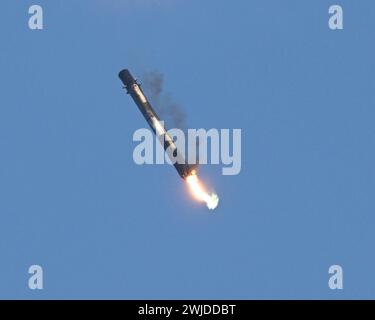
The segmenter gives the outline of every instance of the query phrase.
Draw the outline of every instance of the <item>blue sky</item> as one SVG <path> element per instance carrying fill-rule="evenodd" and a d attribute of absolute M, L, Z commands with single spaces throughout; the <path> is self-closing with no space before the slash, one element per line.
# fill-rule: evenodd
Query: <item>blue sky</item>
<path fill-rule="evenodd" d="M 356 298 L 375 298 L 374 216 L 375 158 L 374 1 L 302 1 L 140 0 L 22 1 L 4 0 L 2 4 L 0 70 L 0 272 L 2 276 L 0 298 L 203 299 L 316 298 L 329 299 Z M 221 202 L 214 214 L 191 198 L 184 184 L 171 166 L 136 166 L 133 161 L 133 131 L 147 125 L 132 101 L 124 92 L 116 74 L 124 67 L 139 76 L 150 70 L 158 70 L 165 75 L 165 88 L 184 108 L 189 128 L 242 128 L 242 172 L 237 176 L 221 176 L 221 166 L 201 167 L 202 178 L 220 194 Z M 44 290 L 34 292 L 27 287 L 28 269 L 31 264 L 40 264 L 44 271 Z M 28 30 L 28 6 L 39 3 L 44 9 L 44 31 Z M 344 31 L 331 31 L 328 27 L 328 7 L 337 3 L 344 8 Z M 334 292 L 328 288 L 328 267 L 335 263 L 344 268 L 344 290 Z"/>

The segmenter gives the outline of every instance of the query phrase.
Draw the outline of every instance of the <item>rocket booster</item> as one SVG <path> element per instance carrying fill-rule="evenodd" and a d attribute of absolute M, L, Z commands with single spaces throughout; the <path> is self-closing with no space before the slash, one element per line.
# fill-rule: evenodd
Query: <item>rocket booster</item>
<path fill-rule="evenodd" d="M 185 163 L 185 158 L 178 150 L 173 140 L 166 130 L 162 123 L 144 94 L 140 86 L 127 69 L 123 69 L 119 74 L 119 77 L 123 83 L 128 93 L 133 99 L 136 104 L 151 128 L 159 140 L 163 145 L 170 159 L 176 159 L 174 166 L 180 176 L 184 179 L 193 173 L 194 167 Z"/>

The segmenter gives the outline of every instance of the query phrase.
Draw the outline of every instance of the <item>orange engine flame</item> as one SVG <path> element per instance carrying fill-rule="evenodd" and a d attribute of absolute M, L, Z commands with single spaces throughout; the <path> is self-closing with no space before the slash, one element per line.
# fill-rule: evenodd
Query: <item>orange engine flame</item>
<path fill-rule="evenodd" d="M 204 188 L 195 172 L 194 171 L 191 175 L 186 178 L 186 180 L 194 197 L 200 201 L 201 201 L 205 202 L 208 208 L 212 210 L 216 208 L 218 204 L 219 200 L 218 196 L 214 193 L 209 194 Z"/>

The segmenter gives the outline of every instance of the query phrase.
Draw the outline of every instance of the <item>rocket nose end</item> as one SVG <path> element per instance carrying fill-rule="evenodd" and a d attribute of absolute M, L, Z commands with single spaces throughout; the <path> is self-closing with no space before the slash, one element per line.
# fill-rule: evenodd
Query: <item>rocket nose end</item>
<path fill-rule="evenodd" d="M 120 71 L 119 75 L 118 75 L 121 80 L 126 87 L 127 87 L 137 82 L 135 80 L 129 71 L 128 69 L 122 69 L 124 70 Z"/>

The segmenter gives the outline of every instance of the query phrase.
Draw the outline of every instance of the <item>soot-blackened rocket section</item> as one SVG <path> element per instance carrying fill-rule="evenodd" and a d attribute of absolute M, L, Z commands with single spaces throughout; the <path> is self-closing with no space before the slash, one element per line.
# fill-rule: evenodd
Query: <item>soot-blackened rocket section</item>
<path fill-rule="evenodd" d="M 185 159 L 179 152 L 173 140 L 167 132 L 156 113 L 153 109 L 151 105 L 144 94 L 140 86 L 127 69 L 123 69 L 119 74 L 119 77 L 123 83 L 127 91 L 131 96 L 141 112 L 153 131 L 164 146 L 164 148 L 171 160 L 172 154 L 177 160 L 174 165 L 179 175 L 184 179 L 192 173 L 195 167 L 185 164 Z"/>

